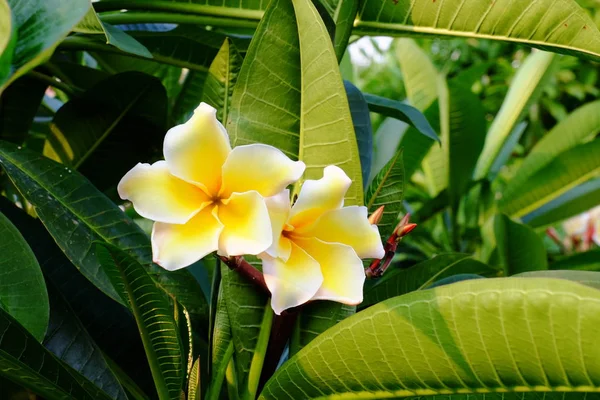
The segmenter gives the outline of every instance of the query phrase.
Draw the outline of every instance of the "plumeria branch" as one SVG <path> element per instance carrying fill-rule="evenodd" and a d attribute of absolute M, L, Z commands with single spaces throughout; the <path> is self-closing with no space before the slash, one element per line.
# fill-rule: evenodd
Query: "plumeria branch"
<path fill-rule="evenodd" d="M 410 223 L 410 215 L 408 212 L 396 227 L 384 245 L 385 254 L 383 258 L 374 260 L 365 271 L 367 278 L 381 277 L 390 265 L 395 255 L 398 244 L 403 238 L 416 228 L 417 224 L 413 223 Z M 369 218 L 369 221 L 373 224 L 377 224 L 381 219 L 383 215 L 384 206 L 380 206 Z"/>

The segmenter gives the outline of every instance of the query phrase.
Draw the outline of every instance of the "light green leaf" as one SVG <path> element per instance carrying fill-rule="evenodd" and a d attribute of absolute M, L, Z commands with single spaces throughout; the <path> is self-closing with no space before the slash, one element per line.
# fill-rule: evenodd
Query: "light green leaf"
<path fill-rule="evenodd" d="M 533 52 L 524 62 L 515 75 L 500 110 L 496 116 L 486 136 L 484 148 L 479 158 L 474 175 L 476 180 L 487 177 L 495 161 L 499 155 L 505 143 L 516 126 L 528 111 L 530 106 L 537 101 L 545 85 L 554 72 L 555 59 L 558 59 L 554 54 L 545 52 Z"/>
<path fill-rule="evenodd" d="M 377 224 L 383 241 L 385 241 L 392 233 L 397 224 L 399 214 L 403 206 L 402 202 L 404 193 L 405 180 L 404 171 L 404 166 L 402 156 L 402 149 L 395 155 L 374 178 L 367 191 L 365 197 L 366 206 L 370 214 L 382 206 L 385 207 L 381 221 Z"/>
<path fill-rule="evenodd" d="M 22 386 L 31 390 L 49 400 L 79 399 L 84 400 L 111 400 L 111 398 L 85 378 L 64 364 L 40 343 L 10 315 L 0 308 L 0 375 L 5 377 Z"/>
<path fill-rule="evenodd" d="M 44 339 L 49 319 L 49 307 L 48 296 L 44 279 L 37 260 L 31 249 L 17 228 L 9 221 L 7 217 L 0 213 L 0 259 L 0 308 L 9 313 L 40 342 Z"/>
<path fill-rule="evenodd" d="M 547 254 L 543 241 L 532 229 L 525 225 L 511 221 L 506 215 L 496 215 L 494 222 L 494 233 L 501 265 L 504 269 L 506 275 L 512 275 L 523 272 L 548 269 Z"/>
<path fill-rule="evenodd" d="M 424 50 L 422 50 L 414 40 L 406 38 L 402 38 L 395 41 L 395 53 L 400 65 L 408 99 L 414 107 L 423 112 L 438 98 L 438 92 L 437 77 L 439 73 L 427 54 Z"/>
<path fill-rule="evenodd" d="M 471 280 L 400 296 L 375 305 L 343 321 L 316 339 L 280 368 L 265 386 L 259 399 L 326 399 L 330 398 L 369 399 L 426 396 L 484 395 L 557 391 L 579 392 L 582 397 L 600 391 L 600 347 L 596 345 L 600 331 L 600 291 L 574 282 L 543 278 L 498 278 Z"/>
<path fill-rule="evenodd" d="M 447 253 L 438 255 L 430 259 L 417 264 L 409 268 L 403 269 L 399 268 L 388 270 L 383 277 L 374 281 L 369 281 L 365 287 L 364 300 L 360 308 L 365 308 L 369 306 L 396 296 L 402 295 L 413 291 L 426 289 L 428 286 L 437 281 L 458 274 L 471 274 L 488 275 L 493 274 L 494 271 L 486 265 L 471 258 L 467 254 L 455 253 Z"/>
<path fill-rule="evenodd" d="M 531 176 L 549 164 L 556 157 L 562 153 L 593 138 L 600 130 L 600 101 L 594 101 L 583 106 L 575 110 L 566 118 L 560 122 L 541 139 L 534 147 L 524 160 L 512 179 L 509 181 L 502 194 L 504 201 L 510 201 L 510 199 L 520 195 L 520 193 L 528 188 Z"/>
<path fill-rule="evenodd" d="M 120 29 L 109 24 L 102 22 L 91 5 L 89 10 L 82 20 L 73 28 L 73 31 L 80 33 L 96 35 L 102 35 L 106 38 L 106 43 L 110 44 L 123 51 L 143 57 L 152 58 L 152 55 L 149 50 L 135 39 Z"/>
<path fill-rule="evenodd" d="M 549 278 L 570 280 L 576 282 L 598 289 L 600 289 L 600 272 L 596 271 L 565 270 L 547 270 L 545 271 L 534 271 L 521 273 L 515 276 L 517 277 L 536 278 Z"/>
<path fill-rule="evenodd" d="M 93 242 L 102 241 L 112 244 L 128 252 L 147 268 L 149 273 L 163 288 L 185 306 L 192 316 L 200 323 L 206 324 L 208 317 L 208 306 L 199 286 L 187 270 L 169 272 L 152 263 L 150 240 L 141 229 L 125 216 L 119 208 L 78 173 L 37 154 L 5 142 L 0 141 L 0 164 L 17 188 L 36 208 L 37 214 L 63 251 L 84 276 L 101 290 L 117 301 L 122 302 L 95 256 L 92 246 Z"/>
<path fill-rule="evenodd" d="M 232 94 L 234 89 L 243 60 L 241 56 L 229 39 L 226 39 L 223 44 L 217 55 L 210 66 L 205 84 L 204 83 L 203 101 L 211 105 L 217 109 L 217 118 L 221 121 L 225 122 L 228 118 Z"/>
<path fill-rule="evenodd" d="M 96 249 L 98 257 L 117 292 L 127 303 L 136 320 L 157 391 L 160 400 L 172 399 L 179 400 L 181 395 L 186 363 L 185 357 L 182 351 L 182 341 L 179 335 L 179 329 L 173 317 L 172 309 L 165 292 L 160 289 L 146 272 L 140 263 L 116 247 L 108 245 L 97 245 Z"/>
<path fill-rule="evenodd" d="M 34 0 L 30 1 L 14 0 L 9 0 L 8 3 L 12 9 L 13 21 L 16 32 L 17 41 L 12 59 L 11 75 L 6 77 L 0 75 L 0 93 L 13 81 L 49 58 L 58 44 L 85 15 L 90 7 L 89 0 Z"/>
<path fill-rule="evenodd" d="M 194 362 L 192 369 L 190 373 L 188 384 L 188 395 L 187 400 L 201 400 L 202 398 L 200 370 L 201 368 L 201 361 L 198 357 Z"/>
<path fill-rule="evenodd" d="M 600 137 L 592 141 L 579 145 L 561 153 L 545 166 L 529 177 L 526 185 L 509 197 L 502 197 L 499 202 L 499 207 L 502 212 L 515 217 L 519 217 L 529 213 L 560 196 L 575 187 L 598 175 L 600 171 Z"/>
<path fill-rule="evenodd" d="M 466 0 L 460 3 L 443 1 L 419 0 L 394 2 L 387 0 L 364 0 L 361 5 L 355 24 L 354 34 L 401 36 L 410 35 L 426 35 L 440 37 L 456 37 L 497 40 L 513 42 L 566 54 L 600 60 L 600 32 L 585 10 L 580 7 L 575 0 L 540 0 L 533 2 L 523 2 L 511 0 L 497 0 L 493 2 L 486 0 Z"/>

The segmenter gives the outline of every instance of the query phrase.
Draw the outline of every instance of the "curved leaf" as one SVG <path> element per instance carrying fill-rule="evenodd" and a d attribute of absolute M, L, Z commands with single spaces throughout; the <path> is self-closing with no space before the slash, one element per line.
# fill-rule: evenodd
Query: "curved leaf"
<path fill-rule="evenodd" d="M 600 333 L 600 291 L 580 284 L 562 280 L 541 278 L 501 278 L 472 280 L 397 297 L 376 305 L 345 320 L 316 339 L 279 369 L 265 387 L 259 399 L 329 398 L 366 399 L 465 394 L 491 395 L 500 392 L 526 392 L 570 391 L 583 393 L 600 392 L 600 351 L 596 339 Z"/>
<path fill-rule="evenodd" d="M 566 54 L 600 60 L 600 32 L 585 10 L 580 7 L 575 0 L 540 0 L 528 2 L 509 0 L 498 0 L 491 2 L 487 0 L 465 0 L 459 3 L 444 1 L 418 0 L 397 2 L 386 0 L 363 0 L 354 26 L 356 34 L 403 35 L 407 34 L 488 39 L 514 42 Z"/>
<path fill-rule="evenodd" d="M 476 180 L 487 177 L 490 171 L 511 133 L 532 104 L 539 98 L 545 85 L 554 71 L 553 65 L 556 58 L 555 54 L 544 52 L 533 52 L 524 62 L 515 75 L 500 110 L 491 125 L 485 138 L 485 145 L 478 161 L 474 175 Z"/>
<path fill-rule="evenodd" d="M 24 328 L 0 307 L 0 374 L 20 385 L 31 390 L 49 400 L 79 399 L 84 400 L 110 400 L 111 398 L 98 388 L 56 358 L 51 352 L 46 349 Z"/>
<path fill-rule="evenodd" d="M 10 314 L 40 342 L 44 337 L 49 322 L 49 305 L 46 285 L 39 265 L 33 252 L 17 228 L 9 221 L 7 217 L 0 213 L 0 275 L 0 307 Z"/>
<path fill-rule="evenodd" d="M 403 199 L 405 182 L 404 171 L 404 166 L 402 156 L 402 149 L 396 153 L 396 154 L 374 178 L 367 191 L 365 197 L 366 206 L 370 214 L 380 207 L 384 206 L 383 216 L 378 224 L 379 233 L 384 243 L 390 235 L 391 235 L 397 224 L 398 217 L 403 207 L 402 201 Z"/>
<path fill-rule="evenodd" d="M 208 306 L 201 289 L 187 270 L 168 272 L 153 263 L 149 238 L 142 230 L 123 214 L 121 210 L 78 173 L 37 154 L 5 142 L 0 141 L 0 163 L 17 188 L 36 208 L 36 212 L 65 254 L 82 273 L 102 291 L 117 301 L 123 302 L 113 288 L 94 254 L 92 243 L 98 241 L 105 241 L 128 252 L 147 268 L 152 277 L 169 293 L 173 295 L 199 322 L 208 320 Z"/>
<path fill-rule="evenodd" d="M 179 400 L 181 395 L 185 370 L 185 356 L 182 352 L 182 343 L 179 333 L 179 329 L 173 317 L 172 308 L 168 301 L 167 294 L 160 289 L 137 261 L 116 247 L 108 245 L 100 245 L 96 247 L 99 257 L 116 290 L 128 304 L 136 320 L 156 387 L 159 399 L 166 399 Z"/>
<path fill-rule="evenodd" d="M 562 270 L 549 270 L 545 271 L 534 271 L 521 273 L 517 275 L 518 277 L 535 278 L 549 278 L 570 280 L 576 282 L 598 289 L 600 289 L 600 272 L 594 271 L 563 270 Z"/>
<path fill-rule="evenodd" d="M 499 202 L 499 207 L 502 212 L 512 216 L 519 217 L 527 214 L 562 195 L 577 186 L 596 176 L 600 173 L 600 137 L 580 145 L 563 152 L 554 158 L 547 165 L 530 176 L 526 185 L 509 197 L 502 197 Z"/>
<path fill-rule="evenodd" d="M 362 174 L 363 186 L 366 186 L 370 175 L 373 151 L 373 134 L 368 105 L 361 91 L 349 81 L 344 81 L 344 86 L 348 100 L 358 148 Z"/>
<path fill-rule="evenodd" d="M 544 270 L 548 269 L 547 255 L 544 243 L 541 238 L 528 226 L 511 221 L 506 215 L 496 215 L 494 222 L 494 231 L 500 262 L 504 269 L 506 275 L 512 275 L 528 271 Z"/>
<path fill-rule="evenodd" d="M 84 16 L 90 7 L 90 0 L 35 0 L 31 1 L 9 0 L 8 4 L 12 10 L 14 28 L 16 32 L 17 41 L 12 59 L 11 76 L 0 76 L 0 93 L 13 81 L 49 58 L 58 44 Z"/>

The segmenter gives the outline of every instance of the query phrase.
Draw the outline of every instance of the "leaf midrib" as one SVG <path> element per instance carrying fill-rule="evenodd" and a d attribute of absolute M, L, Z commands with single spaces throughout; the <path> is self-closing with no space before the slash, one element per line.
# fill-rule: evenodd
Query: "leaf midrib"
<path fill-rule="evenodd" d="M 367 205 L 367 210 L 370 210 L 382 189 L 389 176 L 394 168 L 395 165 L 398 159 L 402 153 L 402 151 L 398 152 L 397 152 L 393 159 L 393 161 L 390 166 L 390 167 L 386 172 L 376 189 L 371 196 Z"/>

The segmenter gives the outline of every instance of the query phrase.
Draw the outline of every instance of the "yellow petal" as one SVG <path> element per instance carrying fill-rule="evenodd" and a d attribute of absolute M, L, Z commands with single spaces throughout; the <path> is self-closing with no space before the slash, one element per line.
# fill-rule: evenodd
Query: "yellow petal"
<path fill-rule="evenodd" d="M 223 223 L 224 228 L 219 241 L 219 254 L 227 256 L 234 256 L 247 254 L 256 255 L 266 250 L 272 243 L 272 230 L 268 212 L 264 199 L 258 193 L 253 191 L 239 194 L 235 193 L 218 207 L 218 214 L 219 220 Z"/>
<path fill-rule="evenodd" d="M 216 110 L 207 104 L 201 103 L 190 120 L 183 124 L 171 128 L 166 135 L 163 148 L 164 155 L 172 174 L 182 179 L 205 188 L 210 195 L 216 195 L 220 189 L 222 173 L 222 167 L 231 149 L 228 136 L 224 127 L 216 118 Z"/>
<path fill-rule="evenodd" d="M 262 144 L 254 144 L 235 147 L 229 155 L 223 166 L 223 177 L 222 196 L 226 198 L 232 193 L 236 192 L 240 193 L 255 190 L 265 197 L 273 196 L 280 192 L 292 183 L 297 181 L 303 174 L 305 167 L 304 163 L 300 161 L 292 161 L 282 152 L 274 147 Z"/>
<path fill-rule="evenodd" d="M 325 212 L 342 207 L 344 197 L 351 183 L 350 179 L 343 170 L 335 166 L 329 166 L 324 169 L 324 177 L 318 180 L 308 180 L 304 182 L 297 200 L 292 208 L 289 223 L 296 228 L 304 227 L 312 223 Z"/>
<path fill-rule="evenodd" d="M 206 207 L 185 224 L 177 224 L 155 223 L 152 232 L 152 245 L 154 262 L 166 269 L 172 271 L 185 267 L 199 260 L 208 254 L 217 250 L 219 238 L 224 226 L 217 220 L 215 207 Z"/>
<path fill-rule="evenodd" d="M 351 206 L 327 212 L 320 217 L 315 224 L 305 230 L 294 231 L 294 234 L 302 234 L 303 236 L 314 237 L 326 242 L 335 243 L 341 243 L 352 247 L 356 253 L 361 258 L 382 258 L 385 253 L 381 240 L 377 226 L 369 224 L 367 208 L 362 206 Z"/>
<path fill-rule="evenodd" d="M 198 212 L 210 199 L 201 189 L 170 174 L 165 161 L 159 161 L 153 164 L 138 164 L 125 175 L 119 183 L 117 189 L 120 197 L 131 201 L 137 213 L 146 218 L 160 222 L 181 224 L 186 222 Z"/>
<path fill-rule="evenodd" d="M 279 258 L 273 258 L 267 255 L 262 258 L 262 264 L 265 281 L 271 293 L 271 305 L 275 313 L 279 315 L 283 310 L 303 304 L 312 298 L 320 287 L 323 281 L 323 277 L 318 263 L 312 258 L 302 249 L 293 243 L 291 243 L 291 254 L 287 262 Z"/>
<path fill-rule="evenodd" d="M 288 239 L 282 236 L 283 228 L 287 221 L 291 206 L 290 204 L 289 191 L 287 189 L 274 196 L 266 198 L 265 201 L 271 222 L 272 230 L 273 243 L 266 251 L 271 257 L 280 257 L 285 261 L 289 258 L 291 250 L 291 246 Z"/>
<path fill-rule="evenodd" d="M 295 242 L 300 246 L 314 259 L 319 263 L 323 277 L 323 283 L 311 300 L 329 300 L 351 305 L 355 305 L 361 303 L 363 299 L 363 287 L 365 279 L 364 267 L 361 260 L 356 254 L 351 247 L 341 244 L 326 243 L 320 240 L 314 238 L 298 240 Z"/>

